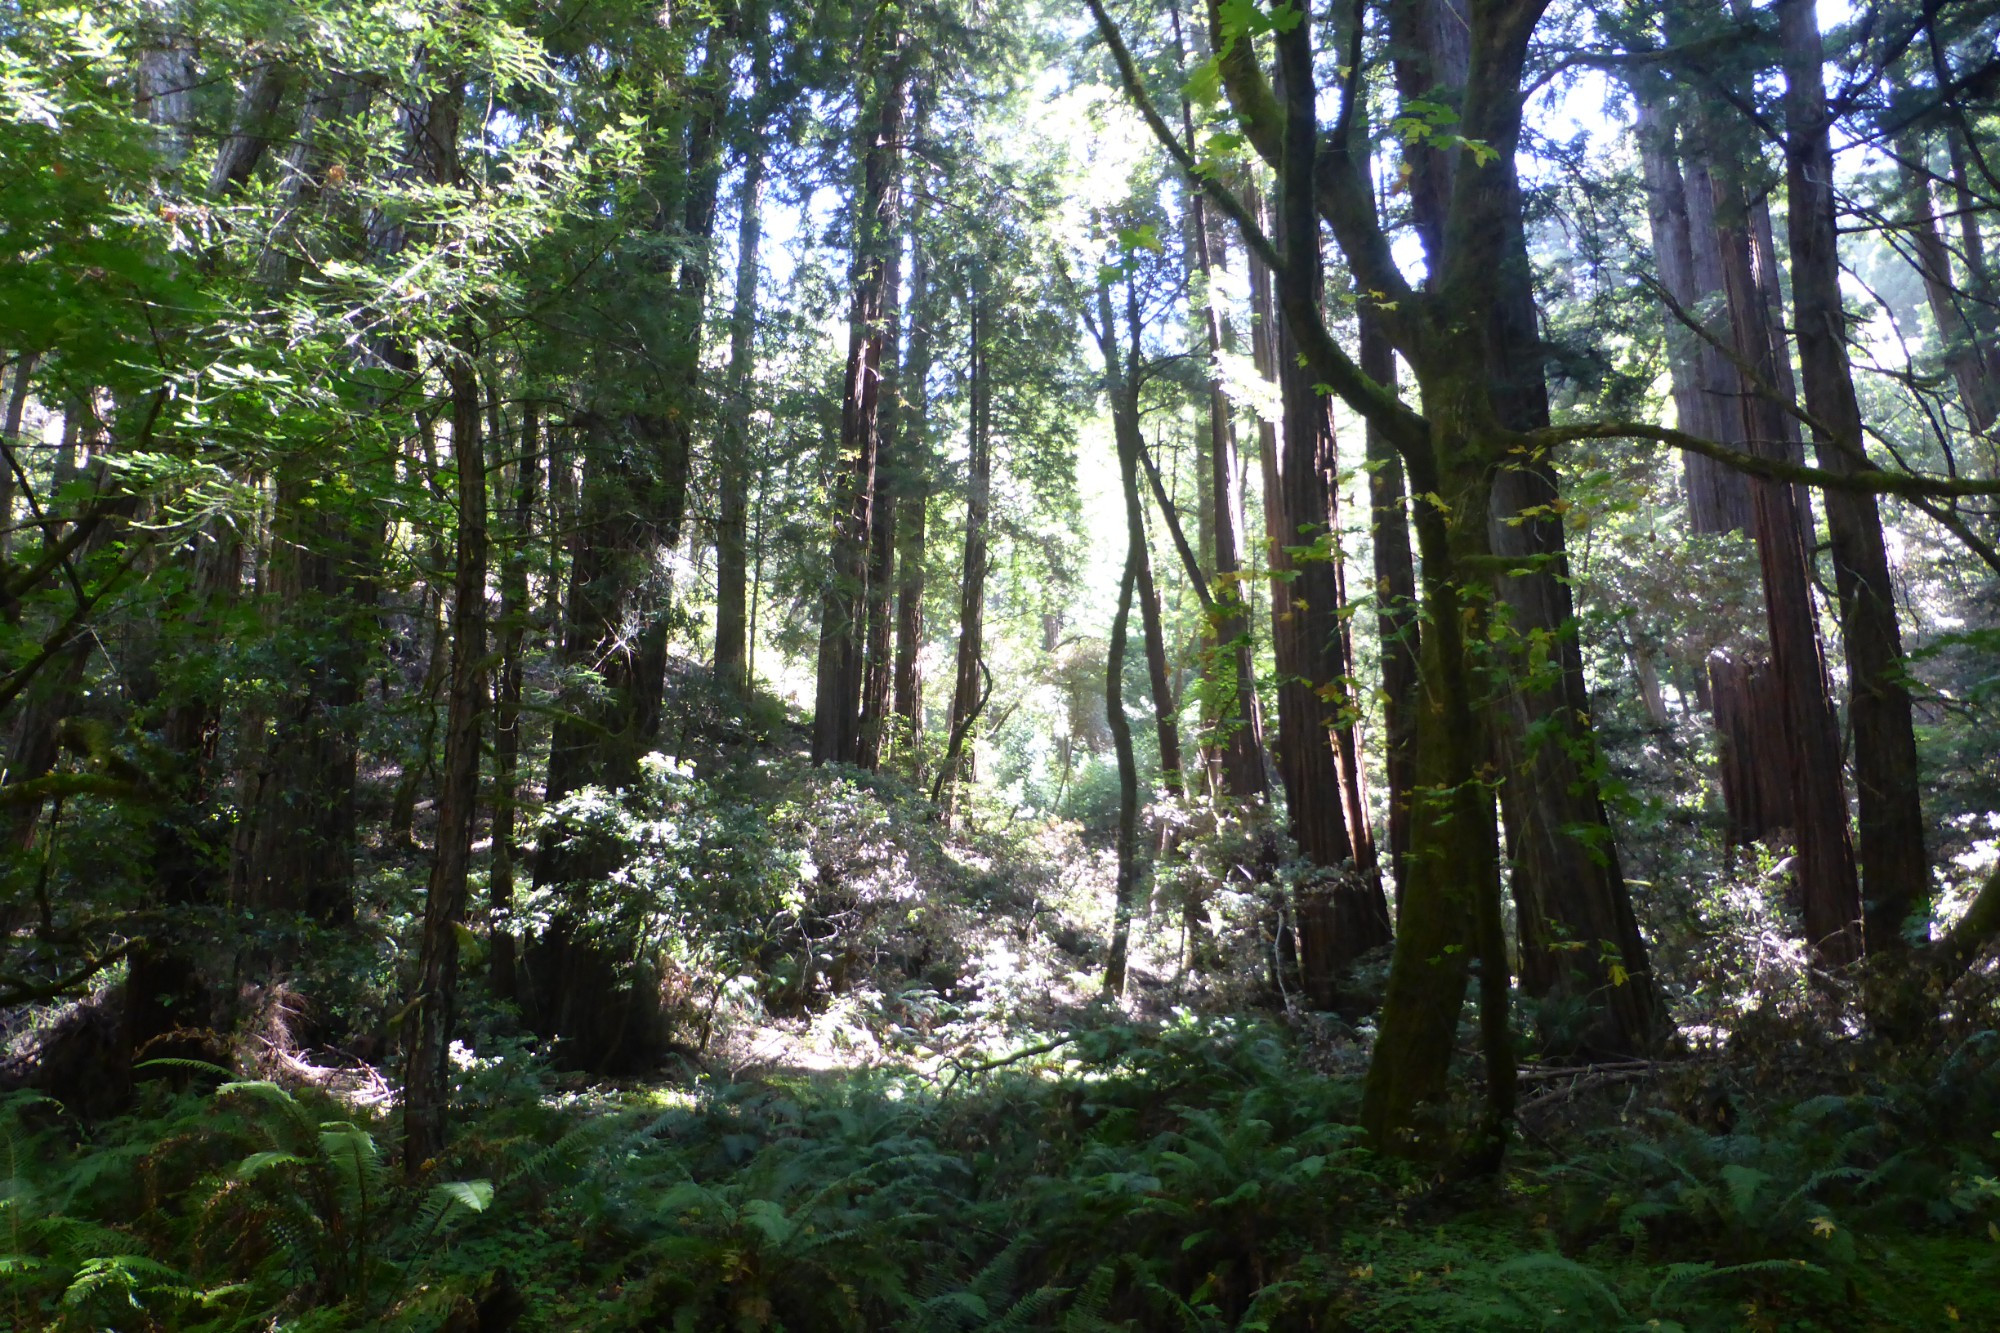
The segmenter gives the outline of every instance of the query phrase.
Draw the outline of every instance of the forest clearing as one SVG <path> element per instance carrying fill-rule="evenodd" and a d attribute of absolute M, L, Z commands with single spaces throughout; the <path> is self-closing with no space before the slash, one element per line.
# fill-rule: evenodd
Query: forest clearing
<path fill-rule="evenodd" d="M 0 1328 L 71 1331 L 1002 1330 L 2000 1330 L 2000 0 L 589 0 L 0 0 Z"/>

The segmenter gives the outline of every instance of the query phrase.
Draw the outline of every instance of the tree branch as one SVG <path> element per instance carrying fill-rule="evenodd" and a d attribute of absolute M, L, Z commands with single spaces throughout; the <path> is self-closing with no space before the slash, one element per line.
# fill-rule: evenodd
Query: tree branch
<path fill-rule="evenodd" d="M 1179 141 L 1148 96 L 1132 57 L 1102 0 L 1087 0 L 1129 97 L 1157 139 L 1192 184 L 1203 191 L 1240 228 L 1246 247 L 1280 279 L 1287 271 L 1281 255 L 1240 199 L 1219 181 L 1201 171 L 1191 154 Z M 1315 312 L 1303 328 L 1293 328 L 1314 369 L 1349 406 L 1404 451 L 1427 449 L 1430 425 L 1389 390 L 1364 374 L 1339 346 Z"/>
<path fill-rule="evenodd" d="M 2000 495 L 2000 480 L 1956 480 L 1873 469 L 1844 473 L 1751 454 L 1731 446 L 1671 428 L 1636 421 L 1608 421 L 1548 427 L 1519 434 L 1517 442 L 1531 450 L 1590 440 L 1649 439 L 1709 458 L 1747 474 L 1771 481 L 1810 485 L 1821 489 L 1908 497 L 1944 498 Z"/>

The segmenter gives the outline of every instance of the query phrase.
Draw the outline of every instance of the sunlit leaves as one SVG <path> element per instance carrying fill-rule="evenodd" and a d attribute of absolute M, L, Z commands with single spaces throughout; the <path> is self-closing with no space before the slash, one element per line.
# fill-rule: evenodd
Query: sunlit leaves
<path fill-rule="evenodd" d="M 1303 20 L 1303 12 L 1290 0 L 1284 0 L 1267 11 L 1255 0 L 1222 0 L 1219 9 L 1223 41 L 1218 54 L 1226 58 L 1240 38 L 1254 38 L 1270 33 L 1289 33 Z"/>
<path fill-rule="evenodd" d="M 1402 113 L 1391 121 L 1390 128 L 1408 149 L 1428 145 L 1443 149 L 1462 148 L 1472 155 L 1476 164 L 1483 167 L 1498 159 L 1498 150 L 1482 140 L 1468 138 L 1450 131 L 1447 127 L 1459 123 L 1459 111 L 1449 105 L 1420 98 L 1410 98 L 1402 103 Z"/>

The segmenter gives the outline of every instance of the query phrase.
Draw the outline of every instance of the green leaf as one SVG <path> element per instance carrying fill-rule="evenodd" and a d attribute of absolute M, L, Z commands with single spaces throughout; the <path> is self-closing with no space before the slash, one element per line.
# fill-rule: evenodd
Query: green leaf
<path fill-rule="evenodd" d="M 1211 107 L 1220 103 L 1223 95 L 1219 59 L 1212 56 L 1195 66 L 1184 86 L 1185 92 L 1191 102 L 1203 107 Z"/>
<path fill-rule="evenodd" d="M 279 1166 L 302 1165 L 305 1160 L 295 1154 L 275 1151 L 263 1151 L 251 1155 L 239 1163 L 235 1173 L 239 1179 L 247 1181 L 268 1169 Z"/>
<path fill-rule="evenodd" d="M 490 1205 L 494 1196 L 494 1186 L 491 1180 L 480 1179 L 476 1180 L 447 1182 L 437 1186 L 435 1192 L 451 1200 L 455 1206 L 472 1213 L 483 1213 Z"/>
<path fill-rule="evenodd" d="M 1157 254 L 1164 252 L 1155 226 L 1151 224 L 1144 224 L 1134 228 L 1120 228 L 1117 232 L 1117 240 L 1121 248 L 1127 251 L 1145 251 Z"/>
<path fill-rule="evenodd" d="M 1721 1168 L 1720 1175 L 1728 1188 L 1732 1206 L 1738 1214 L 1748 1214 L 1760 1187 L 1771 1178 L 1768 1173 L 1738 1164 L 1729 1164 Z"/>

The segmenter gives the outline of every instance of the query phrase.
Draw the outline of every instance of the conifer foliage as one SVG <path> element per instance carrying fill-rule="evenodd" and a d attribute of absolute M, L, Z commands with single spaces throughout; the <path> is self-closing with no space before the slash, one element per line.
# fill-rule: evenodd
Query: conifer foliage
<path fill-rule="evenodd" d="M 18 1328 L 1458 1328 L 1995 1326 L 1994 936 L 2000 933 L 2000 277 L 2000 8 L 1987 0 L 1835 7 L 1555 0 L 1007 0 L 14 1 L 0 6 L 0 856 L 0 1310 Z"/>

